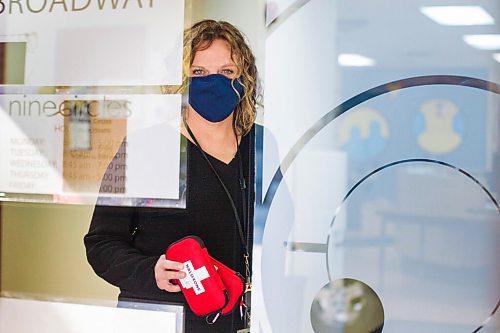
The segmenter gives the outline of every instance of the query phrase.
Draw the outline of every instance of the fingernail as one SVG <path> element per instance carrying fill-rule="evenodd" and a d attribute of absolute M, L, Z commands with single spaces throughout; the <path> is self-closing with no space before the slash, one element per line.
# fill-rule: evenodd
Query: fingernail
<path fill-rule="evenodd" d="M 179 270 L 181 270 L 185 267 L 184 266 L 183 264 L 179 264 L 178 267 Z"/>

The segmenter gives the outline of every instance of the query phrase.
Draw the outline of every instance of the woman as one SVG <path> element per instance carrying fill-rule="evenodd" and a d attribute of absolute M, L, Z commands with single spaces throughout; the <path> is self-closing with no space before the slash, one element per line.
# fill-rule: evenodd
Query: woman
<path fill-rule="evenodd" d="M 195 235 L 201 238 L 212 256 L 227 266 L 239 272 L 245 277 L 250 278 L 250 256 L 253 228 L 254 174 L 253 126 L 256 109 L 256 87 L 257 73 L 254 58 L 241 33 L 229 23 L 206 20 L 196 24 L 184 33 L 184 69 L 187 74 L 189 83 L 189 103 L 183 111 L 182 134 L 188 141 L 188 165 L 186 209 L 176 209 L 117 207 L 96 206 L 89 232 L 85 237 L 88 261 L 99 276 L 121 289 L 119 300 L 140 300 L 185 304 L 185 300 L 178 286 L 171 281 L 183 278 L 182 264 L 167 260 L 163 254 L 170 244 L 188 235 Z M 222 316 L 213 324 L 207 324 L 206 318 L 195 316 L 186 304 L 185 323 L 185 332 L 235 332 L 244 327 L 239 309 L 226 316 Z M 226 186 L 228 194 L 221 183 Z"/>

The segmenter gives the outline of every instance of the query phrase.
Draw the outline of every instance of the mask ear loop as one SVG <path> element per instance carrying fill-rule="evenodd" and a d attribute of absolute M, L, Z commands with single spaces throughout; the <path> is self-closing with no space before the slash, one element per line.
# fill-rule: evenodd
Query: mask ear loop
<path fill-rule="evenodd" d="M 234 90 L 238 97 L 239 101 L 238 103 L 240 103 L 243 99 L 245 90 L 245 86 L 243 84 L 241 80 L 241 75 L 240 77 L 231 79 L 231 86 L 233 90 Z M 234 83 L 235 81 L 242 86 L 243 90 L 243 96 L 241 95 L 234 85 Z"/>
<path fill-rule="evenodd" d="M 244 96 L 245 91 L 245 87 L 242 82 L 241 80 L 242 76 L 241 76 L 237 78 L 233 78 L 231 81 L 231 86 L 237 95 L 239 100 L 237 105 L 233 111 L 234 113 L 232 127 L 233 125 L 233 130 L 237 139 L 237 144 L 239 147 L 238 136 L 237 124 L 239 112 L 237 112 L 238 106 L 242 101 Z M 234 85 L 235 80 L 236 81 L 242 86 L 243 90 L 243 96 L 241 95 Z"/>

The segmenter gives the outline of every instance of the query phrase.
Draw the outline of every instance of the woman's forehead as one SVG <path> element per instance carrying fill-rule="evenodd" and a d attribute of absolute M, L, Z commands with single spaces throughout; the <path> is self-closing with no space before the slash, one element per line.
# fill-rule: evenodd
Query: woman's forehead
<path fill-rule="evenodd" d="M 193 60 L 193 65 L 204 63 L 217 64 L 222 65 L 231 64 L 235 64 L 231 56 L 231 48 L 229 44 L 225 41 L 220 39 L 215 39 L 208 47 L 204 47 L 196 51 Z"/>

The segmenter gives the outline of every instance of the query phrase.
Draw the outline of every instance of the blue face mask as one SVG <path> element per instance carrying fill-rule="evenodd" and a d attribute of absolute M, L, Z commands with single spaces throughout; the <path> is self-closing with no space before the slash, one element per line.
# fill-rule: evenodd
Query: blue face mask
<path fill-rule="evenodd" d="M 193 109 L 205 119 L 211 122 L 219 122 L 225 119 L 232 113 L 239 102 L 240 98 L 236 92 L 241 96 L 243 95 L 243 87 L 236 78 L 233 84 L 235 89 L 231 84 L 232 80 L 220 74 L 214 74 L 202 77 L 191 77 L 189 84 L 189 103 Z"/>

